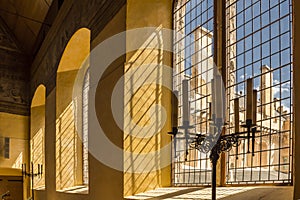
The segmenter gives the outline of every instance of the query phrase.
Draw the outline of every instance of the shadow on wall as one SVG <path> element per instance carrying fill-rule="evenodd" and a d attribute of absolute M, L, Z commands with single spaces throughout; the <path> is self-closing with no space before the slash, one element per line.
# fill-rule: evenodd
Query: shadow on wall
<path fill-rule="evenodd" d="M 57 72 L 56 95 L 56 191 L 66 191 L 73 190 L 74 187 L 81 186 L 88 184 L 87 180 L 84 184 L 83 171 L 83 160 L 84 154 L 82 140 L 82 126 L 83 122 L 82 115 L 82 101 L 83 79 L 81 83 L 77 83 L 78 74 L 81 75 L 82 69 L 85 74 L 88 63 L 88 58 L 90 51 L 90 30 L 85 28 L 80 28 L 71 38 L 66 47 L 60 62 Z"/>
<path fill-rule="evenodd" d="M 162 94 L 167 90 L 163 85 L 163 51 L 162 32 L 161 28 L 157 28 L 156 31 L 148 35 L 141 47 L 131 55 L 125 67 L 124 92 L 124 151 L 128 153 L 124 153 L 124 196 L 130 195 L 156 188 L 161 186 L 161 156 L 159 151 L 162 147 L 162 137 L 167 133 L 160 131 L 165 127 L 166 115 L 165 111 L 159 105 L 163 104 Z"/>
<path fill-rule="evenodd" d="M 45 144 L 44 140 L 45 136 L 45 107 L 46 91 L 46 87 L 43 85 L 39 85 L 36 90 L 32 100 L 31 106 L 30 135 L 31 140 L 30 141 L 30 161 L 33 162 L 34 166 L 34 173 L 38 173 L 38 165 L 43 165 L 43 169 L 45 169 Z M 44 188 L 45 186 L 45 170 L 43 170 L 43 176 L 38 176 L 34 177 L 34 188 L 38 189 L 39 188 Z"/>

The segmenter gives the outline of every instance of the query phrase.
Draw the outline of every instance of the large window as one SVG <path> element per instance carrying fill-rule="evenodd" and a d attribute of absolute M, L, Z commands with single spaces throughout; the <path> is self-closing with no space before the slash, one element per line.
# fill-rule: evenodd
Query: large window
<path fill-rule="evenodd" d="M 257 108 L 257 123 L 259 132 L 256 134 L 254 156 L 247 151 L 247 140 L 242 141 L 237 150 L 234 148 L 221 159 L 221 163 L 226 163 L 226 167 L 220 168 L 219 173 L 224 172 L 223 184 L 291 183 L 292 177 L 292 116 L 292 44 L 292 0 L 228 0 L 224 1 L 204 0 L 199 1 L 193 0 L 178 0 L 175 5 L 173 14 L 175 34 L 174 39 L 174 56 L 173 89 L 179 93 L 178 97 L 179 103 L 178 122 L 179 126 L 183 125 L 182 101 L 184 80 L 188 81 L 189 120 L 192 127 L 189 137 L 195 134 L 205 134 L 209 132 L 209 104 L 211 100 L 211 87 L 209 78 L 214 65 L 213 61 L 217 60 L 214 53 L 218 52 L 218 59 L 222 58 L 222 63 L 226 63 L 222 70 L 223 77 L 226 90 L 226 134 L 234 133 L 234 99 L 239 98 L 239 107 L 240 125 L 245 122 L 246 102 L 245 98 L 246 90 L 246 80 L 252 77 L 254 81 L 254 89 L 258 89 Z M 183 130 L 179 129 L 176 146 L 174 150 L 173 185 L 203 185 L 211 183 L 211 166 L 209 158 L 209 153 L 205 154 L 192 148 Z M 215 8 L 224 10 L 224 12 L 216 12 Z M 225 51 L 217 50 L 220 45 Z M 218 24 L 214 24 L 216 19 L 226 19 L 218 20 Z"/>
<path fill-rule="evenodd" d="M 226 4 L 226 16 L 227 22 L 226 26 L 227 36 L 226 40 L 227 58 L 227 92 L 229 116 L 228 118 L 230 127 L 227 133 L 233 133 L 234 129 L 233 99 L 237 97 L 241 98 L 239 112 L 241 121 L 245 121 L 245 107 L 246 79 L 250 78 L 254 78 L 254 88 L 258 90 L 257 111 L 257 121 L 259 132 L 256 136 L 254 156 L 247 153 L 245 142 L 243 141 L 237 156 L 235 150 L 228 153 L 227 164 L 227 183 L 231 184 L 242 183 L 291 183 L 292 173 L 292 134 L 291 130 L 292 118 L 292 51 L 291 47 L 292 31 L 292 9 L 290 0 L 255 0 L 251 1 L 245 0 L 228 0 Z"/>
<path fill-rule="evenodd" d="M 188 83 L 188 98 L 190 111 L 189 114 L 190 125 L 195 127 L 190 129 L 191 133 L 206 133 L 209 128 L 209 103 L 211 100 L 210 80 L 213 69 L 213 56 L 214 34 L 214 5 L 212 0 L 206 0 L 200 1 L 192 0 L 190 1 L 177 1 L 174 12 L 175 37 L 174 46 L 175 53 L 174 60 L 174 68 L 173 89 L 179 92 L 179 114 L 178 118 L 179 126 L 183 126 L 183 104 L 182 100 L 183 92 L 183 82 L 185 79 Z M 177 137 L 177 148 L 174 155 L 176 155 L 173 170 L 173 183 L 176 185 L 185 185 L 210 184 L 211 180 L 211 168 L 209 158 L 209 154 L 202 153 L 197 150 L 193 150 L 186 146 L 186 134 L 181 130 Z"/>
<path fill-rule="evenodd" d="M 33 97 L 31 105 L 30 128 L 30 161 L 33 165 L 34 174 L 43 171 L 43 175 L 35 176 L 33 181 L 34 185 L 33 184 L 34 189 L 45 189 L 45 102 L 46 90 L 45 86 L 41 85 L 37 88 Z"/>

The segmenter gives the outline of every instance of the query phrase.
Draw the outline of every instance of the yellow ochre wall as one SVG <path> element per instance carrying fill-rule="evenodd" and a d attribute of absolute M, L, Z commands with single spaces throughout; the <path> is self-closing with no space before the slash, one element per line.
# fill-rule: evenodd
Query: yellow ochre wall
<path fill-rule="evenodd" d="M 15 163 L 22 152 L 23 156 L 23 163 L 24 161 L 25 163 L 28 152 L 29 122 L 29 117 L 27 116 L 23 116 L 14 114 L 4 113 L 0 113 L 0 135 L 2 140 L 3 138 L 1 137 L 9 137 L 10 139 L 10 159 L 5 159 L 1 154 L 0 161 L 0 168 L 12 168 Z M 22 168 L 19 165 L 18 168 Z"/>
<path fill-rule="evenodd" d="M 120 148 L 123 148 L 123 132 L 116 124 L 112 115 L 111 106 L 111 97 L 114 86 L 123 74 L 124 69 L 123 68 L 125 59 L 123 55 L 120 55 L 120 57 L 108 66 L 97 66 L 100 67 L 107 67 L 101 78 L 97 86 L 95 97 L 95 108 L 98 120 L 101 127 L 106 135 L 114 144 Z M 123 172 L 109 167 L 102 163 L 90 153 L 89 156 L 89 162 L 90 166 L 89 170 L 90 178 L 90 199 L 123 199 Z M 126 7 L 124 6 L 105 27 L 98 35 L 94 37 L 91 46 L 92 51 L 105 40 L 125 30 L 126 11 Z M 118 44 L 118 48 L 125 49 L 125 41 L 122 43 Z M 122 157 L 122 155 L 116 155 L 112 154 L 111 157 L 117 156 L 118 157 Z M 123 102 L 122 98 L 119 98 L 119 103 Z M 109 154 L 113 152 L 108 151 L 104 154 Z M 124 94 L 118 94 L 122 97 Z M 92 65 L 98 63 L 90 63 Z M 122 113 L 122 110 L 118 111 Z"/>
<path fill-rule="evenodd" d="M 90 177 L 88 194 L 69 194 L 61 192 L 56 192 L 55 181 L 52 177 L 55 177 L 55 150 L 54 146 L 55 140 L 55 126 L 53 122 L 64 109 L 70 97 L 69 90 L 64 89 L 70 84 L 61 84 L 66 81 L 72 85 L 69 80 L 74 78 L 76 73 L 76 69 L 68 72 L 67 80 L 60 77 L 67 72 L 58 70 L 57 82 L 61 82 L 56 89 L 48 93 L 46 100 L 46 146 L 46 191 L 36 191 L 36 199 L 43 199 L 45 195 L 49 199 L 57 198 L 62 199 L 123 199 L 123 197 L 159 187 L 171 185 L 171 169 L 170 165 L 162 169 L 158 166 L 156 171 L 149 173 L 138 173 L 126 172 L 115 170 L 108 167 L 89 154 L 89 169 Z M 124 55 L 111 64 L 104 74 L 98 85 L 95 102 L 102 102 L 95 104 L 99 122 L 107 135 L 111 141 L 118 146 L 126 149 L 130 146 L 135 149 L 143 149 L 148 153 L 153 146 L 161 148 L 170 142 L 170 136 L 166 133 L 171 130 L 171 122 L 168 120 L 160 133 L 158 134 L 148 142 L 144 141 L 142 143 L 136 142 L 129 144 L 129 141 L 124 138 L 123 132 L 114 122 L 110 107 L 111 100 L 110 97 L 116 83 L 124 73 L 128 65 L 124 64 L 132 60 L 133 53 L 131 52 L 126 55 Z M 136 1 L 128 1 L 127 5 L 122 8 L 97 36 L 92 36 L 91 49 L 95 48 L 99 44 L 106 39 L 120 32 L 140 27 L 157 26 L 168 28 L 172 27 L 172 1 L 145 1 L 141 4 Z M 169 119 L 171 110 L 170 101 L 171 94 L 169 90 L 163 87 L 152 86 L 152 90 L 147 91 L 145 96 L 142 90 L 135 94 L 133 101 L 141 105 L 147 104 L 147 106 L 151 107 L 150 101 L 154 101 L 165 108 Z M 171 66 L 171 53 L 162 51 L 158 56 L 161 56 L 159 64 Z M 142 62 L 151 62 L 146 58 L 148 53 L 144 52 L 140 59 L 136 60 L 135 66 L 137 66 Z M 127 38 L 119 47 L 124 48 L 130 45 L 131 38 Z M 135 114 L 142 116 L 147 109 L 144 105 L 143 110 L 134 110 Z M 141 14 L 150 16 L 147 20 L 142 19 Z M 55 108 L 55 101 L 57 105 L 56 116 L 52 113 Z M 156 53 L 151 53 L 151 59 L 158 55 L 156 50 Z M 170 156 L 163 158 L 158 157 L 155 159 L 170 159 Z M 171 75 L 168 82 L 171 86 Z M 170 44 L 170 40 L 165 42 Z M 124 101 L 121 97 L 119 101 Z"/>
<path fill-rule="evenodd" d="M 36 173 L 38 172 L 37 165 L 39 164 L 43 164 L 43 168 L 45 168 L 45 144 L 44 140 L 45 128 L 45 103 L 46 89 L 44 85 L 41 85 L 37 88 L 31 103 L 30 122 L 30 138 L 31 142 L 30 153 L 30 159 L 35 158 L 32 161 L 34 165 L 35 174 Z M 35 177 L 34 180 L 34 187 L 44 187 L 45 185 L 45 172 L 44 175 L 40 177 Z M 33 147 L 32 145 L 33 142 Z"/>
<path fill-rule="evenodd" d="M 160 164 L 160 158 L 168 162 L 171 157 L 171 149 L 169 149 L 169 155 L 161 158 L 158 154 L 155 158 L 156 164 L 154 172 L 136 173 L 130 167 L 120 171 L 108 167 L 89 154 L 89 190 L 88 194 L 70 194 L 56 191 L 55 174 L 55 161 L 55 123 L 53 123 L 65 108 L 70 99 L 70 90 L 66 89 L 68 85 L 72 85 L 76 73 L 76 69 L 67 72 L 59 68 L 57 76 L 57 82 L 59 83 L 54 90 L 47 92 L 46 103 L 46 134 L 45 138 L 46 142 L 46 191 L 36 191 L 35 197 L 37 199 L 122 199 L 127 196 L 159 187 L 171 186 L 171 166 L 169 165 L 161 169 Z M 147 112 L 154 102 L 165 108 L 167 120 L 161 131 L 149 139 L 136 139 L 132 140 L 132 137 L 126 137 L 121 129 L 115 124 L 110 107 L 111 101 L 110 97 L 115 85 L 128 69 L 137 67 L 142 64 L 153 63 L 170 66 L 172 62 L 172 53 L 167 51 L 153 50 L 146 51 L 142 48 L 137 51 L 128 53 L 122 56 L 111 64 L 105 72 L 97 87 L 96 100 L 96 109 L 99 123 L 110 140 L 116 145 L 128 151 L 138 152 L 140 150 L 146 153 L 159 149 L 170 143 L 170 136 L 166 133 L 171 130 L 171 104 L 170 106 L 171 93 L 169 89 L 158 85 L 151 85 L 149 90 L 146 85 L 134 94 L 128 94 L 124 99 L 120 98 L 121 103 L 128 99 L 138 106 L 132 109 L 133 121 L 139 121 L 140 125 L 147 125 L 147 120 L 151 118 Z M 149 27 L 172 28 L 172 1 L 166 0 L 155 1 L 151 0 L 139 1 L 135 1 L 131 0 L 121 9 L 97 36 L 92 35 L 91 50 L 106 39 L 120 32 L 137 28 Z M 127 37 L 123 44 L 120 44 L 120 48 L 130 49 L 132 44 L 133 38 Z M 165 81 L 171 87 L 171 74 L 164 74 Z M 171 34 L 167 41 L 163 41 L 164 45 L 171 45 Z M 129 119 L 125 117 L 126 113 L 122 110 L 119 112 L 124 112 L 124 127 Z M 130 85 L 124 84 L 124 90 L 130 90 Z M 157 71 L 153 74 L 161 79 L 160 72 Z M 68 62 L 62 61 L 68 66 L 73 67 Z M 159 40 L 155 40 L 152 44 L 156 45 Z M 133 165 L 140 164 L 133 162 Z M 129 61 L 133 65 L 128 65 Z M 52 112 L 56 109 L 56 114 Z M 148 39 L 146 35 L 145 41 Z"/>
<path fill-rule="evenodd" d="M 144 86 L 135 93 L 130 93 L 131 84 L 124 84 L 124 92 L 128 92 L 121 101 L 130 102 L 136 106 L 130 108 L 130 114 L 133 121 L 142 126 L 146 126 L 150 117 L 148 110 L 154 103 L 161 105 L 166 109 L 167 117 L 166 124 L 160 132 L 151 138 L 145 139 L 138 139 L 131 136 L 126 137 L 122 130 L 115 125 L 110 108 L 110 96 L 113 89 L 114 85 L 124 73 L 124 71 L 140 67 L 141 64 L 146 64 L 153 63 L 171 66 L 172 62 L 172 57 L 170 52 L 146 49 L 141 48 L 137 51 L 129 52 L 111 64 L 101 81 L 99 82 L 96 97 L 96 102 L 102 102 L 95 105 L 99 121 L 103 129 L 107 130 L 108 137 L 117 145 L 129 151 L 148 153 L 160 148 L 164 146 L 170 142 L 170 137 L 166 133 L 171 130 L 171 99 L 171 92 L 167 89 L 163 87 L 155 85 Z M 65 93 L 63 89 L 59 87 L 47 92 L 45 110 L 45 139 L 46 159 L 45 173 L 46 191 L 36 191 L 35 195 L 35 199 L 49 200 L 56 199 L 68 200 L 85 199 L 93 200 L 100 199 L 122 199 L 127 196 L 159 187 L 171 186 L 171 169 L 170 165 L 160 170 L 160 166 L 153 166 L 158 170 L 148 173 L 135 173 L 134 168 L 130 164 L 139 165 L 135 161 L 131 161 L 127 168 L 124 168 L 125 173 L 110 168 L 100 162 L 90 154 L 89 157 L 89 167 L 90 177 L 88 194 L 69 194 L 56 191 L 56 154 L 55 150 L 56 132 L 56 127 L 55 122 L 63 108 L 59 108 L 67 101 L 57 99 L 57 94 L 69 98 L 70 94 Z M 98 35 L 93 35 L 93 30 L 91 30 L 92 35 L 91 50 L 99 44 L 106 39 L 125 30 L 130 30 L 136 28 L 151 27 L 172 28 L 172 0 L 128 0 L 127 5 L 122 8 Z M 19 138 L 25 141 L 29 139 L 29 117 L 23 116 L 0 113 L 0 130 L 1 136 L 7 136 Z M 294 80 L 300 78 L 297 68 L 300 56 L 297 47 L 299 47 L 299 26 L 294 26 Z M 295 156 L 295 171 L 294 175 L 295 187 L 295 200 L 300 198 L 300 191 L 299 187 L 300 179 L 300 160 L 299 156 Z M 27 157 L 23 162 L 28 162 L 28 150 L 29 144 L 25 142 L 13 145 L 21 148 L 18 152 L 23 151 Z M 136 39 L 128 35 L 124 44 L 119 44 L 123 47 L 129 49 Z M 299 155 L 300 139 L 295 134 L 295 148 L 294 155 Z M 7 167 L 11 167 L 13 161 L 5 160 L 0 162 L 1 171 Z M 297 102 L 300 91 L 299 84 L 294 84 L 294 91 L 295 95 L 294 102 Z M 295 125 L 300 124 L 297 114 L 299 108 L 295 106 Z M 124 114 L 124 126 L 129 123 L 131 119 L 125 116 L 128 112 Z M 294 12 L 294 25 L 298 20 L 300 13 Z M 294 0 L 294 10 L 300 7 L 300 2 Z M 155 158 L 159 165 L 161 159 L 159 156 Z M 295 126 L 295 132 L 296 134 L 299 127 Z M 150 35 L 145 35 L 145 39 L 149 39 Z M 159 72 L 155 71 L 154 75 L 158 76 Z M 151 42 L 156 45 L 157 39 Z M 70 74 L 72 80 L 75 75 Z M 133 77 L 137 77 L 141 74 L 137 74 Z M 56 108 L 56 103 L 60 104 Z M 126 156 L 123 161 L 127 161 Z"/>
<path fill-rule="evenodd" d="M 29 166 L 29 159 L 28 161 L 29 155 L 29 116 L 23 116 L 14 114 L 4 113 L 0 112 L 0 132 L 1 140 L 3 140 L 3 137 L 10 137 L 10 159 L 5 159 L 1 154 L 0 159 L 0 174 L 4 176 L 22 176 L 21 172 L 21 168 L 20 164 L 25 163 Z M 28 192 L 27 187 L 27 183 L 25 181 L 23 193 L 24 191 L 24 198 Z M 19 169 L 11 169 L 17 167 Z M 20 163 L 16 166 L 17 162 Z"/>
<path fill-rule="evenodd" d="M 162 70 L 160 66 L 172 66 L 172 61 L 171 52 L 165 51 L 172 42 L 172 34 L 163 38 L 163 28 L 168 29 L 172 29 L 172 1 L 168 0 L 145 0 L 141 1 L 127 0 L 127 12 L 126 29 L 128 30 L 140 28 L 155 27 L 154 35 L 151 31 L 147 34 L 128 34 L 126 41 L 126 47 L 128 51 L 134 48 L 137 43 L 141 43 L 141 48 L 135 51 L 128 52 L 126 56 L 126 64 L 124 68 L 127 73 L 125 77 L 125 89 L 124 104 L 125 108 L 124 117 L 124 127 L 128 127 L 124 134 L 124 150 L 127 152 L 132 152 L 132 154 L 126 154 L 124 158 L 124 195 L 127 196 L 135 194 L 160 187 L 171 186 L 171 165 L 161 166 L 165 162 L 170 162 L 171 156 L 171 150 L 170 146 L 167 147 L 170 153 L 166 156 L 159 152 L 162 148 L 169 144 L 171 137 L 167 134 L 171 129 L 171 91 L 161 85 L 165 84 L 170 87 L 172 83 L 172 75 Z M 163 126 L 162 130 L 151 136 L 142 137 L 147 133 L 147 128 L 155 128 Z M 158 108 L 154 108 L 155 104 L 161 105 L 165 109 L 166 119 L 166 123 L 161 125 L 164 112 Z M 155 79 L 155 83 L 151 84 L 143 84 L 150 76 Z M 143 158 L 134 156 L 134 154 L 150 155 Z M 137 82 L 143 85 L 139 89 L 134 86 Z M 151 108 L 156 110 L 155 115 L 151 114 Z M 142 127 L 141 132 L 136 126 Z M 136 69 L 143 67 L 141 71 Z"/>
<path fill-rule="evenodd" d="M 81 194 L 61 192 L 56 191 L 56 154 L 55 150 L 56 132 L 56 126 L 55 122 L 71 100 L 73 91 L 69 89 L 73 86 L 78 70 L 77 66 L 79 62 L 73 60 L 72 58 L 77 58 L 86 52 L 78 51 L 76 56 L 76 52 L 72 55 L 66 56 L 66 59 L 59 65 L 64 65 L 68 67 L 64 70 L 58 69 L 57 80 L 58 84 L 54 90 L 47 92 L 46 103 L 46 134 L 45 138 L 46 142 L 45 146 L 46 150 L 46 191 L 35 191 L 35 199 L 47 200 L 57 199 L 74 200 L 78 199 L 82 200 L 87 199 L 91 200 L 95 199 L 123 199 L 123 172 L 114 170 L 106 166 L 100 162 L 89 153 L 89 187 L 88 194 Z M 123 73 L 124 58 L 121 58 L 112 64 L 103 78 L 99 83 L 96 97 L 96 101 L 102 104 L 96 104 L 96 109 L 99 116 L 99 121 L 103 129 L 109 129 L 109 133 L 115 133 L 109 136 L 112 141 L 113 141 L 121 147 L 123 142 L 123 135 L 121 130 L 118 130 L 117 126 L 112 125 L 112 119 L 109 103 L 110 105 L 110 99 L 106 98 L 111 94 L 113 87 L 113 83 L 116 82 Z M 126 7 L 123 7 L 98 35 L 93 37 L 93 41 L 91 41 L 91 49 L 95 48 L 102 41 L 115 34 L 125 30 L 125 25 Z M 82 46 L 82 40 L 78 40 L 78 46 Z M 81 56 L 80 63 L 85 59 Z M 66 60 L 71 59 L 71 63 Z M 75 43 L 73 47 L 77 47 Z"/>

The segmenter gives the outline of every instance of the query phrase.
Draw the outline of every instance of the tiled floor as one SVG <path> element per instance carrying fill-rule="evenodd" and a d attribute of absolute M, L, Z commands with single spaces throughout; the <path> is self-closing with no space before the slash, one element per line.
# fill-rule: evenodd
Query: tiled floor
<path fill-rule="evenodd" d="M 217 199 L 221 200 L 292 200 L 293 187 L 278 187 L 272 187 L 221 187 L 217 188 Z M 185 188 L 181 187 L 179 188 L 161 188 L 143 193 L 135 195 L 135 196 L 128 197 L 125 199 L 132 200 L 163 200 L 161 199 L 168 200 L 207 200 L 211 199 L 211 188 L 191 188 L 193 187 Z"/>

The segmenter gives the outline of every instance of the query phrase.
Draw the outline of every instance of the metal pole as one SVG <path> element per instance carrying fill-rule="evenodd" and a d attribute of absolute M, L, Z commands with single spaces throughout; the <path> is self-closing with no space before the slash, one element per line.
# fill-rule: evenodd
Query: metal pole
<path fill-rule="evenodd" d="M 214 159 L 212 162 L 212 200 L 216 200 L 216 175 L 217 171 L 216 173 L 217 169 L 216 170 L 217 166 L 217 159 Z"/>
<path fill-rule="evenodd" d="M 212 149 L 211 151 L 210 158 L 212 165 L 212 200 L 216 200 L 216 195 L 217 179 L 216 181 L 217 175 L 217 163 L 220 157 L 219 153 L 219 146 L 221 142 L 221 140 L 220 140 L 222 136 L 221 134 L 222 126 L 222 118 L 218 118 L 217 120 L 216 118 L 217 133 L 217 135 L 215 136 L 219 137 L 214 139 L 217 139 L 217 143 L 215 145 Z"/>
<path fill-rule="evenodd" d="M 34 173 L 33 166 L 33 162 L 31 162 L 31 171 L 32 185 L 32 200 L 34 200 Z"/>

